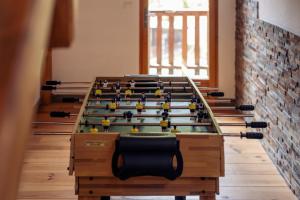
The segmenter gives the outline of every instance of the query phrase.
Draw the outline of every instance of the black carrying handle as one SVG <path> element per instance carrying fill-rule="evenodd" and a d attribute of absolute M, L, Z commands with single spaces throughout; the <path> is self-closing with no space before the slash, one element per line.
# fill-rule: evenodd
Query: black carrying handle
<path fill-rule="evenodd" d="M 58 111 L 53 111 L 49 113 L 50 117 L 55 118 L 59 118 L 70 117 L 70 112 Z"/>
<path fill-rule="evenodd" d="M 264 137 L 262 133 L 256 132 L 250 132 L 242 133 L 241 131 L 240 135 L 241 133 L 241 138 L 246 137 L 244 138 L 251 139 L 263 139 L 263 137 Z"/>
<path fill-rule="evenodd" d="M 183 160 L 182 155 L 179 149 L 179 142 L 175 137 L 173 143 L 169 141 L 164 141 L 172 138 L 160 138 L 150 139 L 147 143 L 146 139 L 142 138 L 141 141 L 137 141 L 141 138 L 126 138 L 128 144 L 122 142 L 120 137 L 120 140 L 116 140 L 116 146 L 115 151 L 112 158 L 112 171 L 115 176 L 122 180 L 125 180 L 131 177 L 142 176 L 157 176 L 164 177 L 170 180 L 174 180 L 182 174 L 183 168 Z M 118 166 L 119 157 L 123 157 L 123 162 L 122 166 Z M 176 169 L 174 169 L 173 164 L 173 158 L 176 157 L 177 165 Z M 136 149 L 132 144 L 136 144 Z M 153 148 L 150 146 L 153 145 Z M 158 140 L 162 139 L 162 141 Z"/>
<path fill-rule="evenodd" d="M 236 108 L 242 111 L 252 111 L 256 108 L 252 105 L 239 105 L 241 106 L 237 106 Z"/>
<path fill-rule="evenodd" d="M 208 96 L 217 97 L 224 97 L 224 92 L 208 92 L 207 94 Z"/>
<path fill-rule="evenodd" d="M 268 126 L 267 122 L 249 122 L 251 123 L 246 123 L 246 127 L 257 128 L 267 128 Z"/>
<path fill-rule="evenodd" d="M 47 82 L 46 80 L 46 85 L 60 85 L 61 83 L 61 81 L 53 80 L 48 80 Z"/>

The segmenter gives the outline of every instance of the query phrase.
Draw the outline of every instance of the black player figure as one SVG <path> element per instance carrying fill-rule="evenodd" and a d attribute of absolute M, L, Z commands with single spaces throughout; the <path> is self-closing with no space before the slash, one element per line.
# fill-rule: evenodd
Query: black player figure
<path fill-rule="evenodd" d="M 165 88 L 164 87 L 164 86 L 163 82 L 159 79 L 157 83 L 157 87 L 161 89 Z"/>
<path fill-rule="evenodd" d="M 171 102 L 171 93 L 169 91 L 165 97 L 165 101 L 170 102 Z"/>
<path fill-rule="evenodd" d="M 142 92 L 141 102 L 145 105 L 146 101 L 146 97 L 145 92 Z"/>
<path fill-rule="evenodd" d="M 127 117 L 127 121 L 130 122 L 133 116 L 133 113 L 130 111 L 128 111 L 124 113 L 125 117 L 126 119 Z"/>
<path fill-rule="evenodd" d="M 168 118 L 169 116 L 169 115 L 168 111 L 163 111 L 161 115 L 162 115 L 163 118 Z"/>
<path fill-rule="evenodd" d="M 114 86 L 114 89 L 116 93 L 120 93 L 121 86 L 119 81 L 117 81 Z"/>
<path fill-rule="evenodd" d="M 192 102 L 196 103 L 197 102 L 197 98 L 195 94 L 193 94 L 192 99 L 191 97 Z"/>
<path fill-rule="evenodd" d="M 114 98 L 115 102 L 118 104 L 119 104 L 121 100 L 121 96 L 120 93 L 119 94 L 118 92 Z"/>

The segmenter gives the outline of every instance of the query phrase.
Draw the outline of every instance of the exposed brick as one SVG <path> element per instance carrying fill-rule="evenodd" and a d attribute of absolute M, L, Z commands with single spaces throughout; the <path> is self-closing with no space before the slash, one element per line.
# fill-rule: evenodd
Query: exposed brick
<path fill-rule="evenodd" d="M 265 138 L 262 143 L 266 151 L 294 193 L 300 198 L 300 37 L 278 27 L 267 23 L 258 19 L 258 0 L 236 0 L 237 7 L 236 24 L 236 85 L 237 103 L 241 104 L 246 103 L 252 103 L 256 105 L 254 115 L 256 120 L 266 120 L 271 126 L 264 131 Z"/>

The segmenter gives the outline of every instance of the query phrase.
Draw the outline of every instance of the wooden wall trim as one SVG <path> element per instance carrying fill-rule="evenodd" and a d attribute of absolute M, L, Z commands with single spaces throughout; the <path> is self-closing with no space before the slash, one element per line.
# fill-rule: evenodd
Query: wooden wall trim
<path fill-rule="evenodd" d="M 140 16 L 139 23 L 140 29 L 139 27 L 140 32 L 139 37 L 140 37 L 139 44 L 140 42 L 139 53 L 139 73 L 142 74 L 148 74 L 148 70 L 149 66 L 148 61 L 148 18 L 147 14 L 148 10 L 148 0 L 140 0 L 140 12 L 139 10 Z"/>
<path fill-rule="evenodd" d="M 0 200 L 9 200 L 16 199 L 16 195 L 18 187 L 20 171 L 22 165 L 27 139 L 30 134 L 31 124 L 31 119 L 34 112 L 34 103 L 36 99 L 36 93 L 39 89 L 40 77 L 40 71 L 48 44 L 53 10 L 55 1 L 25 0 L 21 1 L 17 0 L 4 0 L 0 2 L 0 11 L 1 15 L 0 26 L 0 55 L 1 59 L 0 76 L 0 91 L 1 95 L 0 104 L 0 175 Z"/>

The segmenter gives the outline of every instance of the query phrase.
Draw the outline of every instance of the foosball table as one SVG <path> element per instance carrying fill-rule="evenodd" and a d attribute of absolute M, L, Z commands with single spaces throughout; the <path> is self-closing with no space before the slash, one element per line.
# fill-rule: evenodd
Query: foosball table
<path fill-rule="evenodd" d="M 204 199 L 215 199 L 215 195 L 219 192 L 219 177 L 224 176 L 224 153 L 223 136 L 210 108 L 204 97 L 207 93 L 201 93 L 193 81 L 187 77 L 128 76 L 122 77 L 97 77 L 91 85 L 82 105 L 71 139 L 71 146 L 69 174 L 75 173 L 76 181 L 76 193 L 79 199 L 110 199 L 110 196 L 175 196 L 175 200 L 183 200 L 188 195 L 197 195 Z"/>

